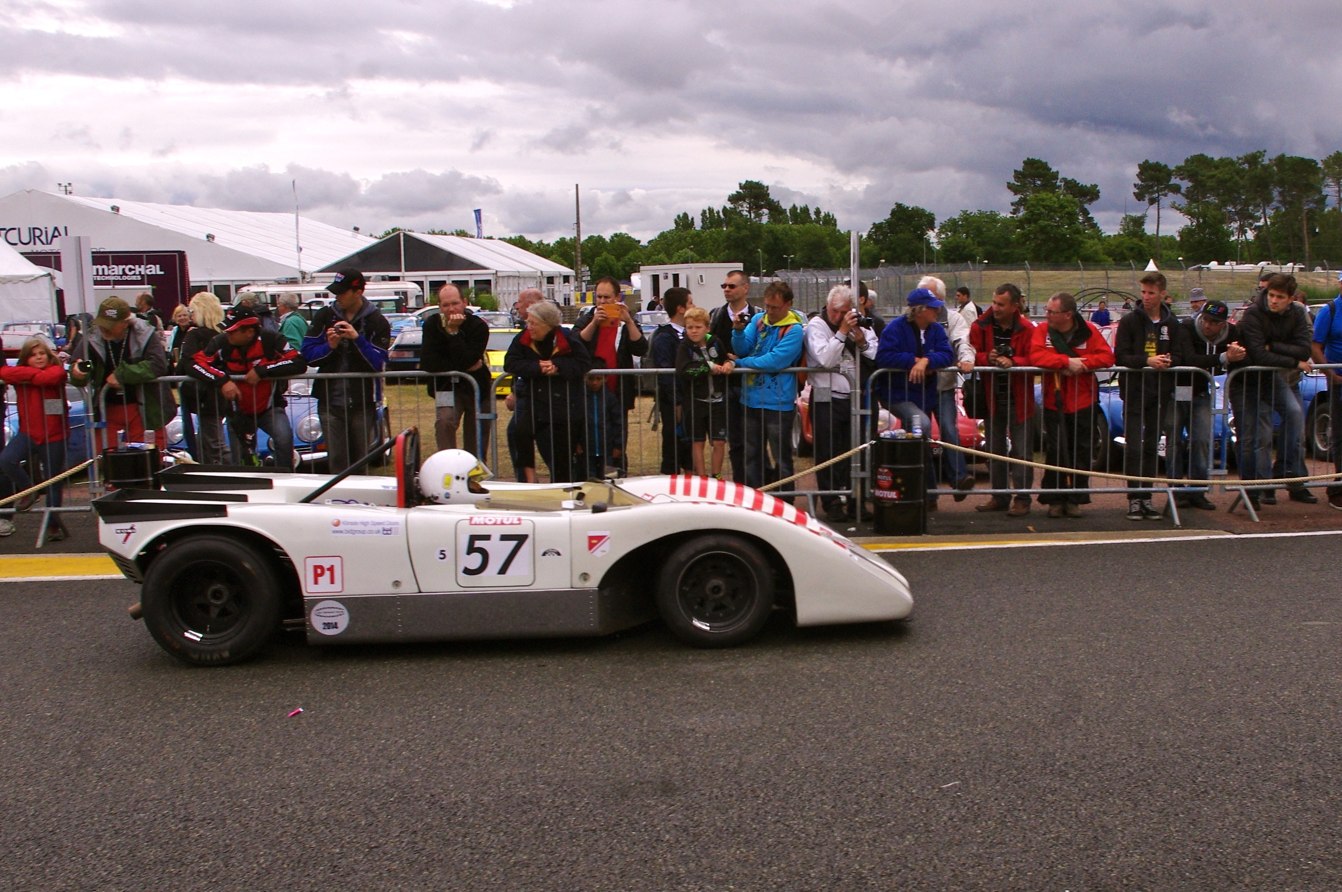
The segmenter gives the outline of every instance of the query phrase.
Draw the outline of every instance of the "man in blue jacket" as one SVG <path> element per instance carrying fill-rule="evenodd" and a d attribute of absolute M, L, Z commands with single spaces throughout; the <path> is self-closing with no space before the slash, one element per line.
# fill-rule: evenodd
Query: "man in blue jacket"
<path fill-rule="evenodd" d="M 390 325 L 377 308 L 364 297 L 366 278 L 356 268 L 339 271 L 327 290 L 335 296 L 334 304 L 316 312 L 301 348 L 303 358 L 318 371 L 319 378 L 314 387 L 329 458 L 330 471 L 335 473 L 343 470 L 370 450 L 375 440 L 377 407 L 381 391 L 381 378 L 347 376 L 383 372 L 390 344 Z"/>
<path fill-rule="evenodd" d="M 747 322 L 738 317 L 733 320 L 732 351 L 737 357 L 735 369 L 746 370 L 741 399 L 745 414 L 745 458 L 746 484 L 755 488 L 793 475 L 791 434 L 796 412 L 797 381 L 795 373 L 782 371 L 799 365 L 804 345 L 804 319 L 792 309 L 793 294 L 786 282 L 773 282 L 764 291 L 764 311 L 755 315 Z"/>
<path fill-rule="evenodd" d="M 904 430 L 930 433 L 929 411 L 934 411 L 938 403 L 937 370 L 951 366 L 955 358 L 946 330 L 935 320 L 944 304 L 931 290 L 919 287 L 906 296 L 907 313 L 888 323 L 882 331 L 876 355 L 877 372 L 872 379 L 873 390 L 881 404 L 900 420 Z M 929 488 L 935 486 L 937 476 L 928 450 L 927 481 Z M 928 508 L 936 507 L 933 500 Z"/>

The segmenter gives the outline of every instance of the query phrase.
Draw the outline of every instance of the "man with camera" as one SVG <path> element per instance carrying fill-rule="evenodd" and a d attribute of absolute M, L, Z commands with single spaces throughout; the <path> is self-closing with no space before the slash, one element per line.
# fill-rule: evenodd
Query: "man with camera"
<path fill-rule="evenodd" d="M 1025 317 L 1023 295 L 1016 285 L 1007 282 L 995 290 L 990 307 L 971 327 L 970 340 L 975 350 L 975 366 L 993 366 L 1002 371 L 987 374 L 987 416 L 984 420 L 988 452 L 1028 461 L 1031 457 L 1033 439 L 1031 429 L 1036 410 L 1033 394 L 1033 375 L 1006 373 L 1012 366 L 1028 366 L 1034 325 Z M 975 509 L 980 512 L 1005 511 L 1012 517 L 1024 516 L 1030 512 L 1031 498 L 1027 491 L 1033 486 L 1033 470 L 1030 466 L 993 460 L 990 464 L 990 485 L 994 490 L 1010 488 L 1016 491 L 1014 498 L 998 493 Z"/>
<path fill-rule="evenodd" d="M 319 372 L 314 385 L 332 473 L 343 471 L 369 451 L 375 439 L 377 406 L 381 391 L 381 378 L 353 376 L 357 374 L 381 373 L 384 369 L 390 344 L 390 324 L 378 309 L 364 297 L 367 280 L 358 269 L 343 269 L 326 289 L 335 296 L 334 304 L 317 311 L 301 347 L 304 359 Z"/>
<path fill-rule="evenodd" d="M 91 404 L 102 427 L 95 426 L 96 449 L 114 448 L 118 443 L 118 435 L 124 431 L 127 441 L 143 442 L 146 431 L 157 431 L 158 445 L 163 446 L 161 430 L 177 409 L 168 385 L 156 383 L 156 379 L 168 373 L 167 355 L 162 339 L 152 325 L 134 314 L 127 302 L 115 296 L 102 300 L 92 324 L 74 351 L 70 379 L 77 387 L 90 383 Z"/>
<path fill-rule="evenodd" d="M 596 282 L 594 306 L 580 315 L 573 329 L 604 369 L 631 369 L 635 368 L 634 357 L 648 355 L 649 342 L 623 301 L 619 283 L 613 277 L 603 277 Z M 628 467 L 625 452 L 628 412 L 634 408 L 639 383 L 631 376 L 605 376 L 601 400 L 619 401 L 619 409 L 608 415 L 613 422 L 608 445 L 610 463 L 625 473 Z M 597 407 L 604 409 L 606 403 L 600 402 Z"/>
<path fill-rule="evenodd" d="M 853 390 L 858 380 L 860 355 L 875 360 L 877 341 L 875 334 L 861 325 L 861 318 L 854 307 L 851 288 L 845 284 L 830 289 L 824 311 L 808 321 L 805 327 L 805 353 L 809 367 L 836 368 L 835 372 L 810 372 L 810 409 L 813 428 L 815 464 L 819 465 L 852 449 Z M 818 487 L 823 491 L 851 489 L 850 462 L 844 461 L 816 472 Z M 821 503 L 831 521 L 849 520 L 855 516 L 855 506 L 843 497 L 823 493 Z"/>

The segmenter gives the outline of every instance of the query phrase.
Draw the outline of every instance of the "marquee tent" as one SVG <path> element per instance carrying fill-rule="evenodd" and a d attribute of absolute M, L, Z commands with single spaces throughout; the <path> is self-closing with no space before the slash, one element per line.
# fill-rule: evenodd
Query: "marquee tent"
<path fill-rule="evenodd" d="M 55 287 L 52 272 L 30 262 L 7 244 L 0 242 L 0 322 L 21 321 L 54 320 L 55 312 Z"/>

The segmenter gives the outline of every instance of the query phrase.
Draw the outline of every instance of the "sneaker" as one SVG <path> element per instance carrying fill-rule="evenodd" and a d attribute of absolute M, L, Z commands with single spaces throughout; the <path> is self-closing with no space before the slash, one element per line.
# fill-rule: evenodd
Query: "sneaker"
<path fill-rule="evenodd" d="M 0 537 L 6 537 L 13 534 L 15 530 L 15 526 L 11 521 L 4 519 L 0 519 Z"/>
<path fill-rule="evenodd" d="M 1266 505 L 1277 505 L 1277 499 L 1274 490 L 1263 490 L 1258 496 L 1258 501 Z"/>
<path fill-rule="evenodd" d="M 15 504 L 15 512 L 25 512 L 31 509 L 35 505 L 40 495 L 35 493 L 23 497 Z"/>
<path fill-rule="evenodd" d="M 69 534 L 62 522 L 59 518 L 53 517 L 47 529 L 46 542 L 58 542 L 67 539 Z"/>
<path fill-rule="evenodd" d="M 1316 496 L 1305 487 L 1288 489 L 1288 496 L 1291 501 L 1308 504 L 1314 504 L 1318 502 L 1318 497 Z"/>
<path fill-rule="evenodd" d="M 1217 510 L 1216 505 L 1209 500 L 1204 493 L 1199 492 L 1193 494 L 1188 497 L 1187 506 L 1202 510 L 1213 511 Z"/>
<path fill-rule="evenodd" d="M 1012 500 L 1010 508 L 1008 511 L 1008 516 L 1017 517 L 1025 516 L 1029 514 L 1031 509 L 1031 503 L 1029 498 L 1016 498 Z"/>
<path fill-rule="evenodd" d="M 1082 516 L 1080 505 L 1073 503 L 1066 503 L 1064 507 L 1064 513 L 1067 518 L 1078 518 Z"/>
<path fill-rule="evenodd" d="M 1001 498 L 994 496 L 988 501 L 975 507 L 976 512 L 986 512 L 1007 511 L 1010 506 L 1009 501 L 1005 498 Z M 1342 500 L 1342 495 L 1339 495 L 1339 499 Z"/>
<path fill-rule="evenodd" d="M 961 502 L 965 500 L 969 491 L 973 489 L 975 484 L 975 477 L 967 475 L 958 480 L 954 485 L 955 492 L 952 499 L 956 502 Z"/>
<path fill-rule="evenodd" d="M 1064 505 L 1060 503 L 1049 504 L 1047 515 L 1050 518 L 1060 518 L 1064 516 Z"/>
<path fill-rule="evenodd" d="M 1156 520 L 1160 519 L 1164 516 L 1162 512 L 1155 509 L 1150 499 L 1140 501 L 1141 511 L 1144 519 L 1152 520 Z"/>
<path fill-rule="evenodd" d="M 1142 506 L 1142 501 L 1137 499 L 1131 499 L 1129 502 L 1129 507 L 1126 518 L 1131 521 L 1141 521 L 1145 517 Z"/>
<path fill-rule="evenodd" d="M 1328 503 L 1333 509 L 1342 510 L 1342 491 L 1328 496 Z"/>

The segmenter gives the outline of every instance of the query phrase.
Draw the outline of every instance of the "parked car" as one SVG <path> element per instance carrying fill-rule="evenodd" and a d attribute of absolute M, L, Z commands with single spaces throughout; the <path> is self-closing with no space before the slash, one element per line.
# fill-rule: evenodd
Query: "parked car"
<path fill-rule="evenodd" d="M 39 336 L 47 340 L 53 347 L 60 348 L 66 346 L 66 330 L 63 324 L 44 321 L 11 321 L 0 323 L 0 342 L 3 346 L 4 360 L 17 359 L 23 343 L 31 337 Z"/>
<path fill-rule="evenodd" d="M 388 370 L 395 371 L 418 370 L 420 353 L 422 348 L 423 326 L 428 320 L 437 316 L 439 312 L 438 305 L 426 306 L 415 313 L 412 319 L 406 321 L 399 331 L 393 331 L 393 342 L 388 355 Z M 487 323 L 492 330 L 507 329 L 516 332 L 511 315 L 501 311 L 493 311 L 471 308 L 473 314 Z"/>

